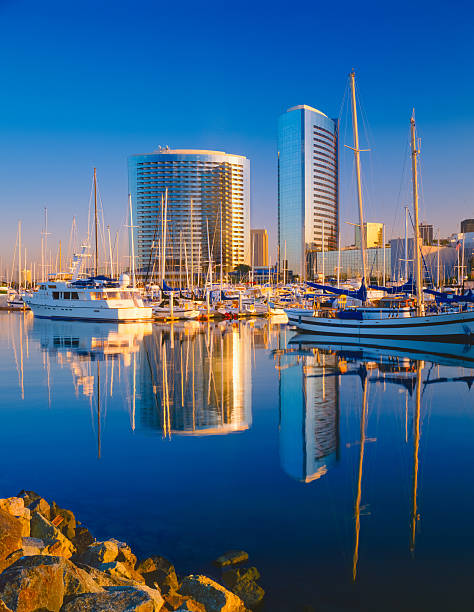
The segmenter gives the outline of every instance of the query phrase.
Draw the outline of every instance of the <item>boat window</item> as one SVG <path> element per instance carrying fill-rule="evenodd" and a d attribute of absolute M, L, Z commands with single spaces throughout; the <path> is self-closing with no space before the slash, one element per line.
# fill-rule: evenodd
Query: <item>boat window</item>
<path fill-rule="evenodd" d="M 40 288 L 40 290 L 46 290 L 46 285 L 41 285 Z"/>
<path fill-rule="evenodd" d="M 79 296 L 77 292 L 71 292 L 71 299 L 79 300 Z"/>
<path fill-rule="evenodd" d="M 60 299 L 59 298 L 59 294 L 60 296 L 59 292 L 56 291 L 52 293 L 53 299 L 54 300 Z"/>
<path fill-rule="evenodd" d="M 63 299 L 70 299 L 70 292 L 64 292 L 63 295 Z"/>
<path fill-rule="evenodd" d="M 90 296 L 91 300 L 100 300 L 105 299 L 105 297 L 104 293 L 100 292 L 90 292 Z"/>
<path fill-rule="evenodd" d="M 56 285 L 48 285 L 48 288 L 52 289 L 56 288 Z"/>
<path fill-rule="evenodd" d="M 106 299 L 120 299 L 120 293 L 118 292 L 107 292 L 106 297 Z"/>

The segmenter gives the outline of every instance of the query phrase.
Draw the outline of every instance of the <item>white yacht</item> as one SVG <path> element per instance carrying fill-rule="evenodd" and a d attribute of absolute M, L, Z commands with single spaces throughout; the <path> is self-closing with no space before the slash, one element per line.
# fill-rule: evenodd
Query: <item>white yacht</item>
<path fill-rule="evenodd" d="M 95 321 L 126 322 L 146 321 L 152 319 L 152 308 L 144 306 L 139 290 L 128 287 L 128 276 L 123 275 L 118 283 L 102 277 L 96 277 L 71 281 L 49 281 L 41 284 L 37 292 L 24 295 L 24 300 L 31 309 L 35 317 L 57 319 L 67 319 Z"/>

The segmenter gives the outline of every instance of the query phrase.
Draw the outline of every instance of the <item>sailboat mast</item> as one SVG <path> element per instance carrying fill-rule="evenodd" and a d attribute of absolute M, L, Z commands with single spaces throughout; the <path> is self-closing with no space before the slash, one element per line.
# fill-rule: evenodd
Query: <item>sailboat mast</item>
<path fill-rule="evenodd" d="M 132 286 L 134 288 L 136 288 L 135 261 L 134 235 L 133 230 L 134 230 L 133 223 L 132 199 L 131 194 L 130 193 L 129 196 L 129 203 L 130 225 L 130 238 L 131 260 Z"/>
<path fill-rule="evenodd" d="M 96 168 L 94 168 L 94 212 L 95 234 L 95 276 L 98 276 L 98 226 L 97 203 L 97 187 Z"/>
<path fill-rule="evenodd" d="M 21 221 L 19 221 L 18 224 L 18 292 L 20 291 L 21 287 L 21 269 L 22 265 L 21 248 Z"/>
<path fill-rule="evenodd" d="M 424 314 L 423 293 L 421 274 L 420 241 L 419 230 L 418 197 L 417 157 L 419 152 L 416 146 L 416 134 L 414 112 L 413 113 L 411 122 L 412 179 L 413 191 L 414 225 L 414 251 L 415 273 L 417 308 L 417 313 L 420 317 Z"/>
<path fill-rule="evenodd" d="M 360 155 L 358 129 L 355 87 L 355 72 L 350 73 L 350 81 L 352 100 L 352 118 L 354 137 L 354 148 L 353 148 L 355 159 L 356 169 L 357 189 L 359 212 L 359 220 L 361 244 L 362 271 L 364 282 L 368 282 L 366 271 L 367 266 L 366 263 L 366 234 L 364 230 L 363 202 L 362 195 L 360 160 Z"/>

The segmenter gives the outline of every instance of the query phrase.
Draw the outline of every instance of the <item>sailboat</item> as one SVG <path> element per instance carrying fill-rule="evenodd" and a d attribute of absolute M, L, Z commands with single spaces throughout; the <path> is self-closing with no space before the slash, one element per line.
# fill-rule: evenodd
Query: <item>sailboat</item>
<path fill-rule="evenodd" d="M 397 339 L 474 344 L 474 311 L 440 313 L 426 314 L 424 306 L 421 267 L 418 203 L 418 173 L 417 164 L 419 152 L 416 145 L 416 130 L 414 112 L 411 118 L 411 148 L 414 220 L 414 233 L 416 305 L 415 313 L 398 312 L 394 309 L 392 316 L 375 319 L 372 312 L 370 317 L 364 315 L 364 308 L 354 309 L 319 311 L 312 313 L 302 313 L 289 318 L 299 331 L 335 337 L 351 338 L 361 341 L 368 339 Z M 352 94 L 352 112 L 354 132 L 354 151 L 355 155 L 360 227 L 364 227 L 360 167 L 360 152 L 358 138 L 355 86 L 355 75 L 351 72 L 350 79 Z M 363 275 L 361 287 L 359 291 L 362 301 L 366 303 L 367 293 L 365 285 L 366 273 L 366 244 L 364 232 L 361 231 L 361 251 Z"/>

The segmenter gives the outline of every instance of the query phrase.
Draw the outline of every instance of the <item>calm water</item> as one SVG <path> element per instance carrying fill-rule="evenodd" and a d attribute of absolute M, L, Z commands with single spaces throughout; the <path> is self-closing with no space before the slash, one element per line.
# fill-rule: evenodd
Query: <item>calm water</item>
<path fill-rule="evenodd" d="M 316 610 L 473 610 L 474 601 L 474 503 L 472 470 L 474 460 L 474 349 L 459 347 L 453 356 L 429 356 L 426 346 L 406 352 L 394 348 L 381 350 L 308 344 L 285 326 L 264 322 L 174 325 L 174 330 L 158 325 L 112 325 L 34 320 L 31 315 L 0 313 L 1 428 L 0 433 L 0 497 L 12 495 L 28 487 L 72 510 L 101 539 L 115 536 L 130 543 L 140 556 L 159 552 L 174 560 L 179 573 L 194 571 L 212 574 L 211 560 L 229 548 L 245 548 L 262 575 L 262 583 L 268 593 L 264 610 L 301 610 L 309 604 Z"/>

